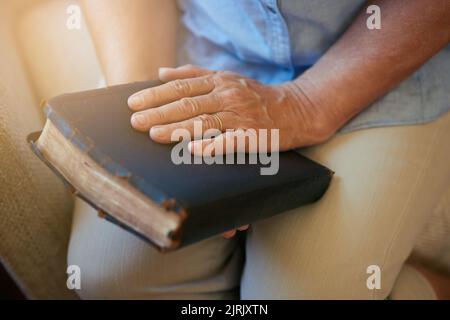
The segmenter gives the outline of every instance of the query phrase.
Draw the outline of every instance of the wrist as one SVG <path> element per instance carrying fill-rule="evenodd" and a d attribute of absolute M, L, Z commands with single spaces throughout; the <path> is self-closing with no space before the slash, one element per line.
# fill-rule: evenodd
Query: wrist
<path fill-rule="evenodd" d="M 320 143 L 325 141 L 335 134 L 338 129 L 343 125 L 340 115 L 333 112 L 333 106 L 328 103 L 319 92 L 312 82 L 306 79 L 298 79 L 284 84 L 287 91 L 288 91 L 292 98 L 294 106 L 292 106 L 301 119 L 296 119 L 293 121 L 298 121 L 298 120 L 309 128 L 309 130 L 314 138 L 314 143 Z"/>

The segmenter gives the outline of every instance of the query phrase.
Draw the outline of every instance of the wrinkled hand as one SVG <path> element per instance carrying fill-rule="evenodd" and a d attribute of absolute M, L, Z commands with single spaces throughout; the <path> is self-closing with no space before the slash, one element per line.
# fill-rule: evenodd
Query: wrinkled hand
<path fill-rule="evenodd" d="M 216 72 L 189 65 L 176 68 L 161 68 L 159 75 L 164 84 L 135 93 L 128 100 L 129 107 L 136 112 L 132 115 L 131 123 L 134 128 L 141 131 L 149 131 L 151 139 L 160 143 L 171 143 L 171 135 L 173 131 L 180 128 L 188 130 L 194 139 L 188 146 L 194 155 L 201 156 L 204 148 L 211 143 L 220 143 L 220 147 L 226 145 L 226 139 L 236 139 L 239 132 L 224 132 L 228 129 L 256 129 L 268 129 L 268 150 L 256 150 L 246 140 L 245 150 L 232 150 L 241 152 L 280 151 L 317 144 L 328 139 L 337 130 L 331 125 L 330 116 L 312 102 L 297 82 L 288 82 L 281 85 L 266 85 L 235 73 L 224 71 Z M 218 129 L 225 133 L 210 139 L 202 139 L 194 136 L 194 121 L 201 121 L 203 132 L 209 129 Z M 270 137 L 270 129 L 279 129 L 279 144 L 277 150 L 271 150 Z M 231 238 L 237 230 L 233 230 L 223 234 Z M 245 230 L 249 226 L 244 226 L 238 230 Z"/>
<path fill-rule="evenodd" d="M 155 141 L 161 143 L 171 143 L 171 134 L 175 129 L 182 128 L 189 130 L 191 136 L 197 139 L 202 137 L 194 137 L 194 121 L 201 121 L 204 133 L 207 129 L 217 129 L 223 132 L 228 129 L 279 129 L 279 152 L 303 146 L 313 145 L 324 141 L 330 137 L 334 132 L 328 124 L 327 115 L 311 102 L 297 83 L 290 82 L 274 86 L 263 84 L 235 73 L 224 71 L 215 72 L 189 65 L 177 68 L 160 68 L 160 78 L 165 84 L 138 92 L 130 97 L 128 103 L 130 108 L 135 112 L 131 119 L 132 126 L 137 130 L 150 132 L 150 137 Z M 202 155 L 202 151 L 206 145 L 220 138 L 225 144 L 227 139 L 234 138 L 236 134 L 225 133 L 212 139 L 196 140 L 190 143 L 190 149 L 194 155 Z M 259 150 L 249 150 L 252 146 L 247 143 L 244 150 L 233 150 L 237 151 L 256 152 Z"/>

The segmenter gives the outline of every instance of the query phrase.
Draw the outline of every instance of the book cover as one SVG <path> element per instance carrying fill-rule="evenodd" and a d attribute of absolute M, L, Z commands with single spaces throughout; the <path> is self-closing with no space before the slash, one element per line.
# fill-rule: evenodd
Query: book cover
<path fill-rule="evenodd" d="M 148 134 L 135 131 L 130 124 L 131 111 L 126 104 L 130 95 L 142 89 L 157 85 L 157 81 L 147 81 L 58 96 L 48 101 L 45 108 L 48 120 L 42 134 L 30 135 L 29 139 L 36 154 L 70 185 L 74 192 L 97 208 L 111 221 L 149 241 L 162 250 L 172 250 L 207 238 L 242 225 L 248 224 L 317 200 L 325 193 L 333 174 L 331 170 L 293 151 L 279 153 L 278 173 L 271 175 L 261 175 L 262 164 L 193 164 L 174 164 L 171 158 L 173 145 L 157 144 L 149 138 Z"/>

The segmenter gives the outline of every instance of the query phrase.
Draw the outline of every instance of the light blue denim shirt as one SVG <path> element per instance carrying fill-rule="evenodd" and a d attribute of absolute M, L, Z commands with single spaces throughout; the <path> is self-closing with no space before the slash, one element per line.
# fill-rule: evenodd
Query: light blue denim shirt
<path fill-rule="evenodd" d="M 363 8 L 365 0 L 200 0 L 179 0 L 179 6 L 183 13 L 182 22 L 185 32 L 181 42 L 179 64 L 190 63 L 211 69 L 235 71 L 268 84 L 282 83 L 294 79 L 315 63 L 338 38 Z M 422 123 L 433 120 L 450 110 L 450 46 L 448 46 L 392 91 L 377 101 L 350 121 L 341 131 L 346 131 L 379 126 Z"/>

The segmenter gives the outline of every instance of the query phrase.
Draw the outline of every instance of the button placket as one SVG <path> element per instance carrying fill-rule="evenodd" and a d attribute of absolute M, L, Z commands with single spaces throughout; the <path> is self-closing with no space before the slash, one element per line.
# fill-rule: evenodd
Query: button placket
<path fill-rule="evenodd" d="M 284 20 L 279 11 L 277 3 L 277 0 L 265 0 L 264 5 L 268 12 L 270 26 L 269 26 L 268 30 L 271 30 L 269 37 L 269 44 L 273 50 L 274 54 L 273 58 L 277 64 L 286 65 L 291 65 L 290 48 L 288 39 L 284 39 L 289 36 L 287 30 L 283 30 L 286 28 Z"/>

